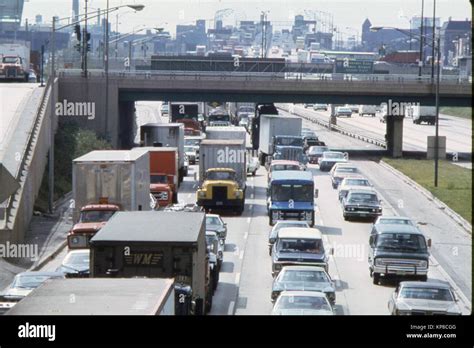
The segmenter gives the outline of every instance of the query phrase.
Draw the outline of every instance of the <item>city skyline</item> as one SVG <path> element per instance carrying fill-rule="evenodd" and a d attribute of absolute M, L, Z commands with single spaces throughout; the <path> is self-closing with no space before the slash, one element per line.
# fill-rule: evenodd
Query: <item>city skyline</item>
<path fill-rule="evenodd" d="M 269 11 L 268 19 L 273 22 L 274 30 L 278 30 L 290 26 L 296 15 L 301 14 L 311 20 L 311 11 L 320 11 L 333 14 L 333 26 L 346 35 L 360 35 L 363 21 L 368 18 L 374 26 L 379 25 L 409 28 L 409 19 L 421 14 L 421 1 L 406 0 L 402 1 L 387 0 L 383 2 L 384 8 L 377 6 L 381 3 L 373 0 L 353 1 L 348 0 L 336 1 L 295 1 L 263 0 L 255 2 L 244 0 L 240 1 L 192 0 L 171 1 L 165 0 L 159 2 L 150 0 L 110 0 L 110 7 L 133 3 L 147 6 L 142 12 L 134 13 L 130 10 L 123 9 L 119 12 L 120 32 L 129 32 L 141 24 L 152 27 L 163 27 L 174 35 L 176 25 L 192 24 L 198 19 L 205 19 L 207 28 L 214 26 L 214 16 L 217 11 L 230 8 L 234 11 L 224 18 L 224 25 L 235 25 L 236 21 L 245 20 L 259 21 L 260 11 Z M 32 0 L 24 5 L 23 24 L 27 18 L 30 23 L 34 23 L 36 15 L 41 14 L 43 18 L 43 23 L 50 23 L 52 16 L 67 17 L 72 14 L 72 1 L 56 0 L 51 1 L 43 0 Z M 448 0 L 437 0 L 437 15 L 440 19 L 441 24 L 450 17 L 454 20 L 460 20 L 471 19 L 470 6 L 469 1 L 459 1 L 455 9 Z M 89 6 L 90 10 L 106 7 L 106 0 L 89 0 Z M 432 1 L 425 1 L 425 16 L 432 17 Z M 110 14 L 110 22 L 115 26 L 117 13 Z M 84 0 L 81 0 L 80 13 L 84 13 Z M 348 10 L 356 6 L 358 11 Z M 44 7 L 46 3 L 56 5 Z"/>

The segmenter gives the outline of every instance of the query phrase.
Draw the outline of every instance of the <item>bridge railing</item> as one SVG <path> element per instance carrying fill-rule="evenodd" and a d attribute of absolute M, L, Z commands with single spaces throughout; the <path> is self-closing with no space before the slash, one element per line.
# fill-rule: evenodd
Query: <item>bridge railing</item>
<path fill-rule="evenodd" d="M 114 70 L 109 72 L 109 77 L 149 79 L 174 79 L 179 78 L 192 79 L 196 80 L 210 78 L 246 80 L 268 80 L 283 79 L 298 82 L 304 82 L 311 83 L 311 81 L 333 81 L 355 82 L 359 83 L 364 82 L 372 83 L 411 84 L 433 84 L 437 82 L 429 76 L 423 76 L 403 74 L 337 74 L 333 73 L 329 74 L 317 73 L 311 74 L 303 73 L 262 73 L 242 72 L 176 71 L 145 70 L 139 71 Z M 440 82 L 443 84 L 472 84 L 472 77 L 462 77 L 450 75 L 440 76 Z M 77 77 L 82 75 L 81 69 L 65 69 L 59 71 L 59 77 L 73 76 Z M 105 77 L 105 71 L 98 69 L 96 70 L 89 70 L 88 77 Z"/>

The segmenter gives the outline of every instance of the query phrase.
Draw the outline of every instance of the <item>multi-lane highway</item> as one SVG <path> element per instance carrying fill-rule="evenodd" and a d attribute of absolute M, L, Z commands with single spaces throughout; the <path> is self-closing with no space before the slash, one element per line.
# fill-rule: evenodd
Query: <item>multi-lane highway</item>
<path fill-rule="evenodd" d="M 270 229 L 265 205 L 267 180 L 266 169 L 262 167 L 254 178 L 249 176 L 245 211 L 242 216 L 223 215 L 224 221 L 228 223 L 228 232 L 219 284 L 213 300 L 212 315 L 266 315 L 271 313 L 272 305 L 270 299 L 272 283 L 271 268 L 271 259 L 268 253 L 268 236 Z M 329 173 L 321 172 L 316 165 L 310 165 L 309 170 L 313 173 L 315 185 L 319 190 L 319 197 L 315 201 L 317 205 L 316 226 L 322 233 L 326 249 L 334 248 L 334 256 L 330 256 L 329 273 L 336 285 L 336 313 L 342 315 L 388 315 L 387 302 L 395 287 L 396 282 L 390 281 L 374 286 L 369 275 L 367 262 L 368 238 L 371 226 L 370 222 L 344 221 L 336 191 L 332 188 Z M 433 203 L 377 162 L 366 160 L 356 160 L 357 165 L 373 184 L 379 193 L 383 203 L 384 215 L 399 215 L 408 216 L 418 223 L 420 228 L 433 242 L 431 253 L 429 278 L 449 281 L 459 297 L 463 313 L 469 314 L 471 309 L 471 236 L 437 208 Z M 305 126 L 311 127 L 331 147 L 364 149 L 374 146 L 336 133 L 306 121 Z M 137 103 L 137 125 L 152 122 L 167 122 L 167 118 L 161 118 L 157 112 L 159 104 Z M 196 187 L 194 175 L 198 166 L 192 166 L 179 191 L 179 203 L 194 203 Z M 44 266 L 43 270 L 55 270 L 67 253 L 64 249 L 56 258 Z M 312 112 L 301 108 L 301 112 Z"/>
<path fill-rule="evenodd" d="M 472 150 L 472 120 L 440 114 L 439 135 L 447 137 L 446 144 L 448 152 L 466 152 L 470 153 Z M 363 116 L 353 113 L 352 118 L 338 117 L 337 124 L 358 134 L 370 136 L 375 138 L 384 139 L 386 131 L 386 124 L 381 122 L 378 117 Z M 424 124 L 419 125 L 414 124 L 410 118 L 404 119 L 403 138 L 403 149 L 409 151 L 427 151 L 427 136 L 435 136 L 435 126 Z M 302 105 L 292 105 L 291 110 L 297 115 L 315 118 L 328 122 L 329 121 L 330 111 L 315 111 L 310 108 L 305 109 Z"/>
<path fill-rule="evenodd" d="M 269 314 L 273 308 L 270 299 L 272 282 L 271 269 L 271 259 L 268 253 L 268 234 L 271 228 L 268 224 L 265 205 L 267 178 L 265 168 L 261 168 L 256 177 L 249 177 L 245 213 L 239 217 L 224 214 L 224 218 L 228 225 L 228 235 L 225 248 L 224 260 L 211 314 L 234 314 L 238 315 Z M 336 254 L 330 257 L 329 273 L 337 285 L 336 313 L 341 314 L 388 314 L 387 301 L 394 288 L 395 282 L 388 282 L 377 286 L 372 284 L 367 265 L 367 243 L 371 224 L 366 222 L 352 222 L 344 221 L 337 197 L 337 192 L 332 188 L 328 174 L 319 171 L 316 165 L 311 165 L 310 169 L 314 176 L 316 188 L 321 192 L 316 202 L 318 206 L 316 224 L 323 234 L 327 249 L 334 248 Z M 420 227 L 433 241 L 431 266 L 429 278 L 451 281 L 463 301 L 463 309 L 466 314 L 470 312 L 471 274 L 471 237 L 447 217 L 439 213 L 434 205 L 405 184 L 377 163 L 369 161 L 356 161 L 361 170 L 373 183 L 382 197 L 385 215 L 406 215 L 420 223 Z M 321 139 L 334 148 L 352 148 L 364 149 L 376 147 L 357 140 L 340 135 L 306 121 L 305 126 L 314 128 Z M 167 118 L 161 118 L 157 113 L 160 104 L 148 103 L 138 103 L 137 108 L 137 125 L 152 122 L 167 122 Z M 198 166 L 191 166 L 189 174 L 179 191 L 179 200 L 183 203 L 194 203 L 196 187 L 194 176 Z M 64 250 L 55 260 L 45 266 L 45 270 L 52 270 L 58 267 L 66 252 Z M 458 257 L 450 257 L 449 250 L 457 247 Z M 406 205 L 399 205 L 400 200 L 404 201 Z M 449 237 L 442 231 L 450 231 Z"/>

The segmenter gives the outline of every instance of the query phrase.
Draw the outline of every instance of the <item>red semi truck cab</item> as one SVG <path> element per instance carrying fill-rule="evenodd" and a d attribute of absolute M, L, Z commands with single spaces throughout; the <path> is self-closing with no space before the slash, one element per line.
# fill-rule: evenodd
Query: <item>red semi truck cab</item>
<path fill-rule="evenodd" d="M 163 173 L 156 174 L 151 174 L 150 181 L 150 193 L 154 196 L 158 203 L 159 207 L 166 207 L 173 204 L 174 198 L 174 194 L 172 189 L 169 183 L 169 180 L 167 175 Z"/>
<path fill-rule="evenodd" d="M 110 204 L 92 204 L 84 206 L 81 210 L 79 220 L 72 228 L 68 235 L 68 245 L 69 249 L 87 248 L 89 241 L 107 222 L 120 208 L 118 205 Z"/>
<path fill-rule="evenodd" d="M 150 192 L 157 200 L 160 206 L 161 207 L 170 205 L 174 203 L 178 203 L 178 184 L 179 172 L 178 149 L 174 147 L 141 147 L 135 149 L 138 151 L 148 150 L 150 162 Z"/>

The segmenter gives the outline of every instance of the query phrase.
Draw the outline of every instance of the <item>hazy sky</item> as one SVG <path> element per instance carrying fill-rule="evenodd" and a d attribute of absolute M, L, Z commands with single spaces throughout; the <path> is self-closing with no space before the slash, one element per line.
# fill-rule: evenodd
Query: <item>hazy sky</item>
<path fill-rule="evenodd" d="M 275 29 L 285 26 L 286 22 L 292 21 L 296 14 L 303 14 L 305 10 L 313 10 L 333 13 L 335 25 L 348 35 L 360 29 L 363 21 L 368 17 L 373 25 L 381 25 L 408 28 L 409 24 L 407 17 L 421 14 L 421 0 L 315 0 L 311 1 L 303 0 L 110 0 L 110 7 L 133 3 L 146 5 L 143 11 L 135 13 L 128 9 L 121 9 L 118 13 L 123 13 L 119 18 L 120 32 L 127 32 L 132 31 L 134 27 L 144 24 L 151 27 L 161 26 L 174 33 L 176 24 L 190 24 L 199 18 L 212 20 L 216 11 L 231 8 L 235 12 L 224 19 L 224 24 L 235 24 L 235 20 L 258 20 L 262 10 L 269 11 L 268 19 L 274 22 Z M 50 22 L 53 15 L 64 17 L 71 16 L 72 0 L 26 0 L 24 12 L 24 17 L 33 23 L 36 14 L 42 14 L 45 21 Z M 437 0 L 437 16 L 441 17 L 442 22 L 451 17 L 458 20 L 471 19 L 472 15 L 470 4 L 468 0 Z M 107 0 L 89 0 L 90 8 L 105 8 Z M 433 0 L 425 0 L 425 14 L 432 16 L 433 8 Z M 116 12 L 110 17 L 115 29 L 116 17 Z M 81 14 L 86 0 L 81 0 Z M 213 21 L 208 21 L 205 25 L 213 27 Z"/>

